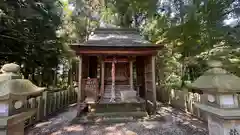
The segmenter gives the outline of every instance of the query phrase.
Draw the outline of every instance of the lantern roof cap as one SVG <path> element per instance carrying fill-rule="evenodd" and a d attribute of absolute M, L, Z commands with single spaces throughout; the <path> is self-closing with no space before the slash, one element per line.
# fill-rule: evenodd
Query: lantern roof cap
<path fill-rule="evenodd" d="M 209 68 L 210 67 L 203 75 L 198 78 L 191 84 L 190 83 L 190 88 L 204 91 L 212 93 L 231 93 L 240 92 L 240 78 L 228 72 L 224 69 L 222 68 L 223 66 L 222 62 L 218 61 L 209 61 L 208 64 Z"/>
<path fill-rule="evenodd" d="M 10 95 L 23 96 L 33 95 L 40 94 L 46 88 L 40 87 L 39 87 L 35 85 L 30 81 L 26 79 L 11 79 L 13 80 L 9 80 L 1 81 L 0 84 L 0 100 L 4 100 L 9 98 Z"/>

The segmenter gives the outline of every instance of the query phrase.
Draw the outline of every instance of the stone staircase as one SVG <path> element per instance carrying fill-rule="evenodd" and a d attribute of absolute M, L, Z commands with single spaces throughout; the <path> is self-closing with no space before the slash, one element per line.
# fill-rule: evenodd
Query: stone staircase
<path fill-rule="evenodd" d="M 136 99 L 129 101 L 122 101 L 120 95 L 120 91 L 131 91 L 130 86 L 128 85 L 116 85 L 116 92 L 115 94 L 116 98 L 115 102 L 110 102 L 111 96 L 111 85 L 107 85 L 106 87 L 105 85 L 105 92 L 104 94 L 98 103 L 92 104 L 88 104 L 88 108 L 89 112 L 88 113 L 86 117 L 85 115 L 85 120 L 82 119 L 82 122 L 100 123 L 105 122 L 124 122 L 129 121 L 138 120 L 149 115 L 147 113 L 146 110 L 146 105 L 145 100 L 142 99 L 138 97 L 136 97 Z"/>
<path fill-rule="evenodd" d="M 116 85 L 115 88 L 115 101 L 117 102 L 121 102 L 121 98 L 120 91 L 131 91 L 130 85 Z M 106 85 L 105 88 L 105 90 L 103 95 L 100 101 L 101 102 L 105 102 L 103 103 L 107 102 L 106 103 L 110 101 L 111 97 L 111 92 L 112 86 L 110 85 Z"/>

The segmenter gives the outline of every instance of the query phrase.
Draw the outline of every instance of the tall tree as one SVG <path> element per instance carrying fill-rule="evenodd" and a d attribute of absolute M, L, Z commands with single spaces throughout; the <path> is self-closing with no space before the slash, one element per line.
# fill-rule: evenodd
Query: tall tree
<path fill-rule="evenodd" d="M 37 79 L 35 78 L 35 74 L 40 74 L 42 80 L 46 80 L 42 83 L 51 83 L 51 77 L 45 77 L 46 72 L 52 72 L 52 68 L 57 66 L 61 57 L 62 45 L 60 41 L 56 35 L 56 31 L 61 23 L 60 19 L 62 11 L 62 7 L 61 3 L 57 0 L 51 0 L 53 1 L 45 0 L 40 1 L 26 0 L 27 1 L 19 0 L 15 1 L 0 1 L 0 9 L 1 13 L 0 18 L 0 47 L 1 53 L 0 57 L 2 64 L 6 62 L 16 62 L 22 66 L 22 72 L 27 79 L 31 74 L 33 81 L 37 82 Z"/>

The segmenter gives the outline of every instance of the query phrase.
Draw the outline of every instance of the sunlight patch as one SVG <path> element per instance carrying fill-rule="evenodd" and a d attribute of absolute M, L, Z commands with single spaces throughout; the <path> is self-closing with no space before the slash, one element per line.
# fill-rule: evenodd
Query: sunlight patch
<path fill-rule="evenodd" d="M 115 124 L 116 127 L 123 126 L 126 124 L 124 123 L 119 123 Z"/>
<path fill-rule="evenodd" d="M 57 131 L 55 132 L 54 132 L 51 134 L 49 135 L 61 135 L 62 133 L 62 131 Z"/>
<path fill-rule="evenodd" d="M 69 132 L 74 131 L 83 131 L 85 129 L 80 125 L 76 125 L 74 126 L 63 127 L 65 128 L 63 129 Z"/>
<path fill-rule="evenodd" d="M 127 135 L 136 135 L 138 134 L 132 131 L 129 130 L 124 133 Z"/>
<path fill-rule="evenodd" d="M 100 133 L 100 131 L 98 130 L 93 130 L 95 131 L 91 131 L 91 135 L 99 135 Z"/>
<path fill-rule="evenodd" d="M 143 126 L 147 129 L 151 129 L 156 128 L 159 123 L 157 122 L 143 122 Z"/>
<path fill-rule="evenodd" d="M 106 127 L 105 130 L 110 131 L 115 131 L 116 130 L 116 126 L 112 126 L 110 127 Z"/>
<path fill-rule="evenodd" d="M 49 122 L 42 122 L 38 124 L 37 123 L 35 127 L 41 127 L 46 125 L 51 124 L 51 121 L 47 121 Z"/>

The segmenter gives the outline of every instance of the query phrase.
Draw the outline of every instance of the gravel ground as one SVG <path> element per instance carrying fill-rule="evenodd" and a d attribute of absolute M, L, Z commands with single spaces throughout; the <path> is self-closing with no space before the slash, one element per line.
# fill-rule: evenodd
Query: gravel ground
<path fill-rule="evenodd" d="M 26 135 L 206 135 L 209 133 L 206 129 L 207 124 L 180 111 L 167 106 L 160 107 L 157 115 L 154 121 L 136 122 L 121 123 L 107 124 L 95 125 L 85 124 L 87 125 L 81 124 L 72 124 L 71 122 L 75 117 L 77 113 L 75 107 L 69 108 L 69 110 L 60 114 L 57 116 L 52 118 L 47 121 L 43 122 L 37 124 L 31 128 L 27 129 Z"/>

